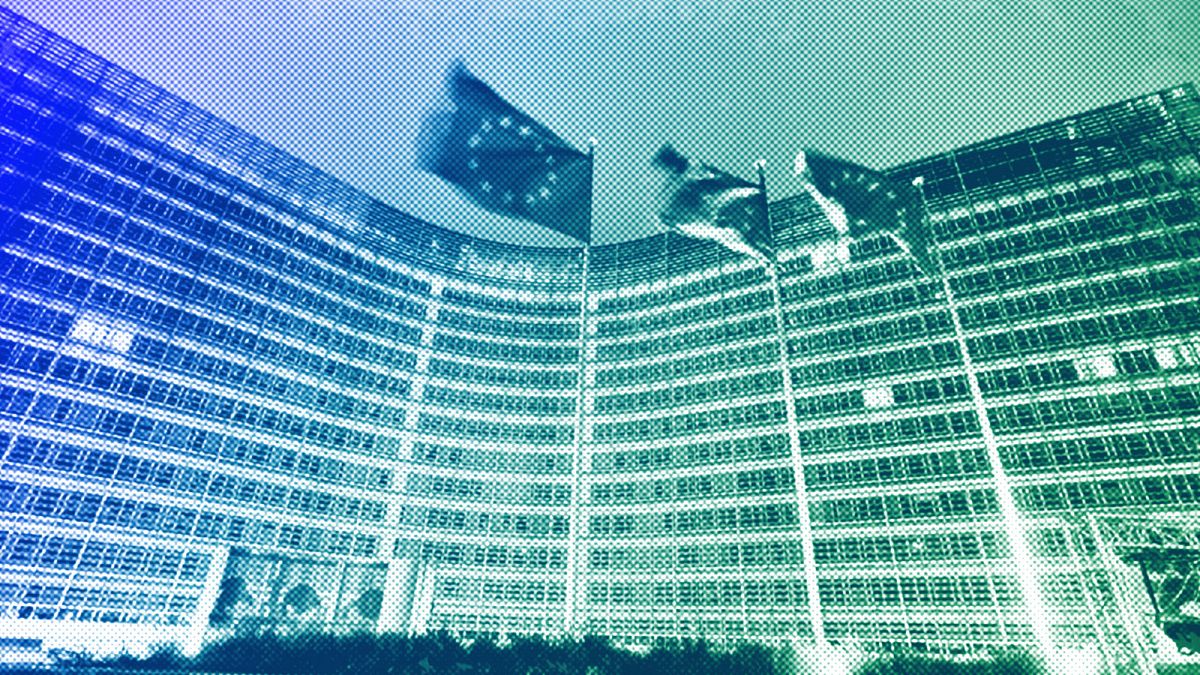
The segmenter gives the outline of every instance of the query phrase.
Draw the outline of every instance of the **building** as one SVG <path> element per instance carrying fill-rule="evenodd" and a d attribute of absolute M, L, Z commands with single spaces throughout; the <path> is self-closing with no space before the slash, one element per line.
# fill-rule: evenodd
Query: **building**
<path fill-rule="evenodd" d="M 954 298 L 883 237 L 839 247 L 805 195 L 772 204 L 776 244 L 784 262 L 777 284 L 753 261 L 672 233 L 583 251 L 502 245 L 452 232 L 392 209 L 4 9 L 0 11 L 0 636 L 62 645 L 177 641 L 193 649 L 207 637 L 253 627 L 455 631 L 463 635 L 599 633 L 633 645 L 674 638 L 859 641 L 871 647 L 907 645 L 947 651 L 1036 642 L 1041 629 L 1058 646 L 1098 645 L 1106 657 L 1163 646 L 1141 614 L 1148 603 L 1103 533 L 1128 520 L 1165 517 L 1157 533 L 1200 541 L 1193 515 L 1200 496 L 1200 308 L 1198 296 L 1200 96 L 1191 85 L 1156 93 L 893 169 L 904 180 L 923 177 L 932 231 Z"/>

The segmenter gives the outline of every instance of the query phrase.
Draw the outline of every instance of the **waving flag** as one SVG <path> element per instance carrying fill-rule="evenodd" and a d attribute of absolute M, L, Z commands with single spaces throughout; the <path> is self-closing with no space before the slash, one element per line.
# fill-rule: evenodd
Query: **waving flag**
<path fill-rule="evenodd" d="M 928 254 L 928 234 L 922 219 L 919 193 L 913 186 L 892 180 L 882 173 L 854 163 L 812 151 L 800 150 L 795 161 L 795 174 L 841 236 L 853 239 L 879 234 L 886 234 L 911 256 L 926 274 L 936 273 L 936 266 Z"/>
<path fill-rule="evenodd" d="M 696 165 L 669 146 L 664 146 L 653 160 L 654 165 L 669 174 L 658 213 L 659 221 L 685 235 L 715 241 L 734 251 L 752 256 L 770 264 L 772 256 L 772 240 L 768 220 L 766 194 L 761 185 L 749 182 L 708 165 Z"/>
<path fill-rule="evenodd" d="M 468 73 L 462 64 L 456 64 L 447 81 L 447 95 L 452 109 L 435 111 L 425 119 L 418 148 L 420 167 L 455 185 L 465 196 L 480 207 L 496 213 L 537 223 L 587 243 L 591 242 L 592 156 L 568 144 L 548 129 L 508 103 L 485 84 Z"/>

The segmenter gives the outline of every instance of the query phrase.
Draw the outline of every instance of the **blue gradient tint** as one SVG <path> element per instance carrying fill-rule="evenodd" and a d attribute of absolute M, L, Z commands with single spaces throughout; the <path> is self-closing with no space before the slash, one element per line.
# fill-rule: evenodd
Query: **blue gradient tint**
<path fill-rule="evenodd" d="M 1127 629 L 1149 604 L 1111 581 L 1132 570 L 1113 556 L 1110 532 L 1200 541 L 1200 416 L 1199 191 L 1200 94 L 1185 84 L 893 167 L 886 176 L 907 184 L 922 178 L 925 220 L 944 275 L 922 274 L 892 239 L 868 232 L 832 251 L 826 215 L 804 194 L 771 203 L 778 274 L 715 244 L 668 233 L 586 248 L 512 245 L 464 234 L 408 214 L 7 11 L 0 16 L 0 448 L 0 619 L 13 634 L 94 649 L 168 640 L 189 649 L 239 630 L 453 632 L 461 637 L 577 633 L 606 635 L 627 646 L 698 637 L 781 644 L 855 641 L 876 652 L 915 647 L 958 652 L 1042 642 L 1124 656 L 1143 654 Z M 1031 600 L 1030 583 L 1040 584 L 1047 622 Z M 442 194 L 409 188 L 417 201 L 441 202 Z"/>

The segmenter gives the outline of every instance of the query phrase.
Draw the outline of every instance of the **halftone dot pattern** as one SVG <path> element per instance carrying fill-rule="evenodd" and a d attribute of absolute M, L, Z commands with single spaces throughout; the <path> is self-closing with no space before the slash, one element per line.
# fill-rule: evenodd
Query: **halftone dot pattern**
<path fill-rule="evenodd" d="M 408 183 L 409 199 L 512 230 L 481 238 L 410 214 L 296 157 L 340 138 L 294 137 L 283 150 L 5 9 L 0 16 L 0 656 L 29 661 L 73 649 L 105 654 L 167 641 L 200 661 L 160 654 L 160 665 L 230 669 L 256 645 L 305 670 L 383 669 L 390 659 L 425 675 L 490 664 L 523 675 L 558 661 L 568 672 L 891 672 L 953 666 L 938 655 L 957 655 L 976 671 L 1031 672 L 1034 653 L 1056 673 L 1146 673 L 1180 649 L 1200 651 L 1200 461 L 1200 308 L 1198 304 L 1200 97 L 1194 87 L 1155 79 L 1187 65 L 1185 7 L 1151 11 L 1117 3 L 1096 15 L 1131 18 L 1165 50 L 1118 88 L 1141 87 L 1100 101 L 1046 93 L 1060 111 L 1037 116 L 993 94 L 1016 83 L 1012 71 L 980 84 L 956 74 L 964 96 L 938 114 L 954 124 L 923 158 L 833 122 L 829 146 L 874 145 L 889 181 L 919 185 L 930 270 L 915 266 L 899 238 L 871 230 L 842 237 L 806 191 L 771 201 L 774 268 L 705 240 L 637 231 L 588 247 L 546 246 L 535 226 L 490 219 L 433 183 Z M 706 56 L 751 19 L 780 18 L 777 9 L 736 1 L 709 5 L 663 4 L 605 17 L 551 3 L 536 14 L 478 8 L 498 24 L 553 22 L 564 36 L 671 17 L 695 30 L 688 40 L 668 33 L 655 50 L 669 74 L 702 90 L 742 79 L 788 103 L 797 95 L 747 57 L 718 76 L 705 71 Z M 743 120 L 749 108 L 708 94 L 696 109 L 653 109 L 643 122 L 659 137 L 637 149 L 621 134 L 598 145 L 597 193 L 621 183 L 601 167 L 675 138 L 701 151 L 719 127 L 733 135 L 782 131 Z M 1065 31 L 1063 43 L 1012 58 L 1067 63 L 1088 32 L 1071 29 L 1082 7 L 1047 2 L 1023 7 L 1028 46 L 1046 31 Z M 902 34 L 938 11 L 966 16 L 960 30 L 1005 17 L 998 4 L 872 6 Z M 843 37 L 849 10 L 805 8 L 769 25 L 761 40 L 794 41 L 818 25 Z M 294 4 L 297 25 L 322 27 L 352 7 L 369 19 L 383 11 L 364 2 Z M 521 102 L 522 109 L 557 131 L 604 118 L 553 112 L 555 96 Z M 512 83 L 567 80 L 548 51 L 543 65 L 500 72 Z M 819 60 L 837 61 L 851 50 L 812 55 L 813 91 L 840 91 Z M 644 210 L 597 201 L 598 231 Z M 230 57 L 251 64 L 281 39 L 267 33 Z M 922 63 L 968 61 L 979 56 L 960 40 Z M 254 21 L 248 6 L 218 2 L 218 24 Z M 287 126 L 286 106 L 265 108 L 256 125 Z M 329 114 L 368 114 L 365 103 L 333 99 Z M 1069 70 L 1037 83 L 1072 92 Z M 731 168 L 743 159 L 716 148 L 706 159 Z M 869 79 L 896 102 L 906 87 Z M 767 190 L 796 183 L 787 173 L 768 177 Z M 1012 132 L 983 131 L 992 113 Z M 582 88 L 562 95 L 583 110 Z"/>

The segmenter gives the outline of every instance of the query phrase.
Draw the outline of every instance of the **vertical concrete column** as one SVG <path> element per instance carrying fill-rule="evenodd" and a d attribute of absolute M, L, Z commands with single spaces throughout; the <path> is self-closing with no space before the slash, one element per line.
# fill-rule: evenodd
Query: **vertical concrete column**
<path fill-rule="evenodd" d="M 411 558 L 394 558 L 388 561 L 380 613 L 377 623 L 377 633 L 388 633 L 406 631 L 411 624 L 411 617 L 414 580 L 413 578 L 415 566 Z"/>
<path fill-rule="evenodd" d="M 436 578 L 434 565 L 426 563 L 417 563 L 414 578 L 414 591 L 411 606 L 409 631 L 413 634 L 422 634 L 427 632 L 429 620 L 431 616 Z"/>
<path fill-rule="evenodd" d="M 793 379 L 789 362 L 786 326 L 783 310 L 781 284 L 778 270 L 768 266 L 767 271 L 772 291 L 776 331 L 779 348 L 779 365 L 782 377 L 784 403 L 794 481 L 804 578 L 811 626 L 815 643 L 823 647 L 826 642 L 823 613 L 820 599 L 811 519 L 802 452 L 800 445 Z"/>
<path fill-rule="evenodd" d="M 577 373 L 578 381 L 572 460 L 570 507 L 567 542 L 565 580 L 564 631 L 570 635 L 578 635 L 583 598 L 587 598 L 581 581 L 582 553 L 579 549 L 581 540 L 580 533 L 584 523 L 582 511 L 583 497 L 582 483 L 584 473 L 591 468 L 585 460 L 586 444 L 590 439 L 587 409 L 591 387 L 588 381 L 588 367 L 589 279 L 590 247 L 584 246 L 582 253 L 582 267 L 580 299 L 580 333 L 578 343 L 579 356 Z"/>
<path fill-rule="evenodd" d="M 222 546 L 211 549 L 212 557 L 204 582 L 204 586 L 188 626 L 181 649 L 185 655 L 196 655 L 202 648 L 209 621 L 209 617 L 215 607 L 228 563 L 230 548 Z"/>

